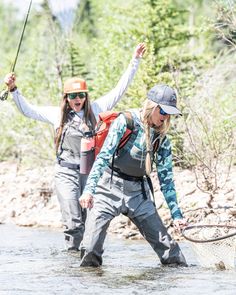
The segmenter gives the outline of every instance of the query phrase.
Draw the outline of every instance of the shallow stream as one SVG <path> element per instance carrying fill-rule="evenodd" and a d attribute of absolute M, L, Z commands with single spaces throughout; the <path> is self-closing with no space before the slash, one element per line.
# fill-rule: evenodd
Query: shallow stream
<path fill-rule="evenodd" d="M 124 240 L 112 235 L 108 235 L 105 245 L 105 250 L 103 258 L 104 264 L 101 268 L 95 269 L 78 267 L 80 259 L 78 254 L 69 254 L 63 250 L 63 236 L 61 232 L 42 229 L 24 228 L 11 225 L 0 225 L 1 238 L 0 251 L 0 295 L 40 295 L 55 294 L 59 295 L 110 294 L 172 294 L 176 295 L 189 294 L 213 294 L 236 295 L 236 270 L 226 270 L 204 269 L 199 265 L 189 244 L 184 242 L 180 244 L 184 254 L 190 266 L 186 268 L 178 268 L 162 267 L 155 253 L 145 241 Z"/>

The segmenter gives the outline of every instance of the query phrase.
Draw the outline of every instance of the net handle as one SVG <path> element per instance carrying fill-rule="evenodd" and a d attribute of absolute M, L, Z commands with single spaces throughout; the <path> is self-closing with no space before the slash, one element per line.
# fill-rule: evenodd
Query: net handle
<path fill-rule="evenodd" d="M 188 226 L 182 230 L 182 234 L 185 239 L 195 243 L 203 243 L 219 241 L 220 240 L 231 237 L 236 235 L 236 228 L 235 226 L 225 225 L 212 224 L 210 225 L 196 225 Z M 191 229 L 196 228 L 204 228 L 202 227 L 209 228 L 218 227 L 223 228 L 221 227 L 227 228 L 231 228 L 235 229 L 235 232 L 224 236 L 212 239 L 203 240 L 199 240 L 188 237 L 185 232 Z"/>

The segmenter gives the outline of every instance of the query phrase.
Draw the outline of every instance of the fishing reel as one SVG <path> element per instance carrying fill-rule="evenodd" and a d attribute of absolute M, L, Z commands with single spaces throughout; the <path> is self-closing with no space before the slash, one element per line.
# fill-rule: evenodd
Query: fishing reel
<path fill-rule="evenodd" d="M 9 93 L 9 90 L 8 89 L 4 89 L 6 90 L 1 91 L 0 96 L 0 100 L 4 101 L 5 99 L 6 101 Z"/>

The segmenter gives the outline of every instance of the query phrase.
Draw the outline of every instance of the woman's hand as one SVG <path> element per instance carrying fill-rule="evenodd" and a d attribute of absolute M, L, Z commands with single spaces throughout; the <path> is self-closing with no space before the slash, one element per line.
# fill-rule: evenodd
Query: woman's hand
<path fill-rule="evenodd" d="M 175 219 L 173 222 L 174 228 L 178 230 L 179 232 L 189 225 L 188 224 L 188 223 L 186 219 Z"/>
<path fill-rule="evenodd" d="M 93 200 L 93 196 L 87 193 L 83 193 L 79 200 L 79 201 L 82 208 L 90 208 L 90 210 L 93 206 L 94 202 Z"/>
<path fill-rule="evenodd" d="M 142 43 L 138 44 L 138 45 L 135 50 L 134 55 L 135 58 L 142 58 L 144 53 L 145 53 L 146 49 L 146 47 L 145 43 Z"/>
<path fill-rule="evenodd" d="M 6 75 L 4 79 L 4 81 L 7 86 L 9 90 L 10 91 L 16 87 L 15 81 L 16 83 L 16 77 L 14 73 L 10 73 Z"/>

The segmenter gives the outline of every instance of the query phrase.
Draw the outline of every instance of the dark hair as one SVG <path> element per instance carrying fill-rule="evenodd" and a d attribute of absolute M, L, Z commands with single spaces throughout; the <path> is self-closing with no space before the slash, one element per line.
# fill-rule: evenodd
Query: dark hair
<path fill-rule="evenodd" d="M 57 152 L 58 150 L 64 126 L 68 119 L 68 115 L 71 110 L 71 108 L 69 105 L 67 98 L 67 94 L 64 94 L 61 104 L 61 116 L 60 125 L 56 132 L 55 141 L 55 147 Z M 88 94 L 86 92 L 86 99 L 84 105 L 84 116 L 83 120 L 84 122 L 90 129 L 94 129 L 96 124 L 96 119 L 94 114 L 92 110 Z"/>

